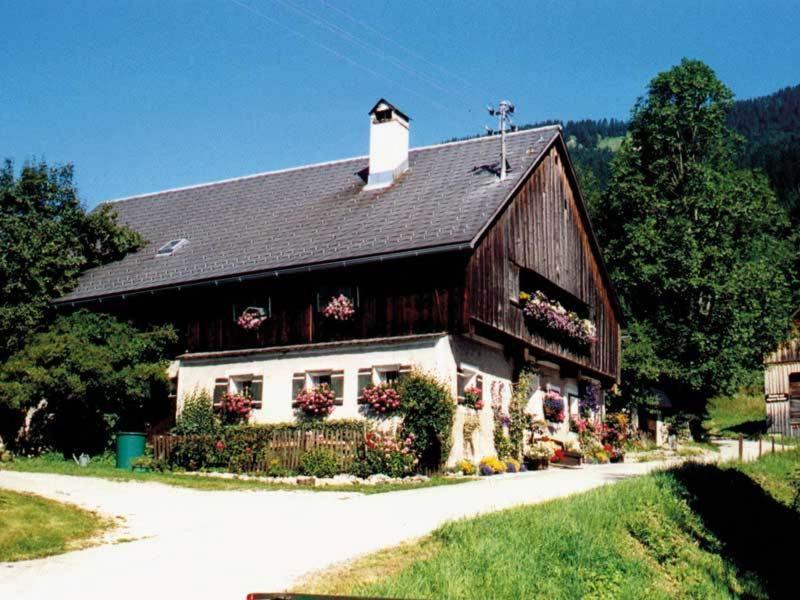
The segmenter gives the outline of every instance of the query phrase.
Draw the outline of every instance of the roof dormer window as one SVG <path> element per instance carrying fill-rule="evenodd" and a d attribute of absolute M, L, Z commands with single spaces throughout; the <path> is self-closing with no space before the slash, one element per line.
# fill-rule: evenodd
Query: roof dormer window
<path fill-rule="evenodd" d="M 164 257 L 172 255 L 176 251 L 187 243 L 187 239 L 176 239 L 168 242 L 159 248 L 156 255 L 158 257 Z"/>

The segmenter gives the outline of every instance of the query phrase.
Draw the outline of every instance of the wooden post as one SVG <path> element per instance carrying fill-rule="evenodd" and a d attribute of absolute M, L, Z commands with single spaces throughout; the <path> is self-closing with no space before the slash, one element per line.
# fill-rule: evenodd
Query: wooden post
<path fill-rule="evenodd" d="M 760 459 L 762 455 L 762 440 L 763 439 L 759 438 L 759 453 L 758 455 Z"/>
<path fill-rule="evenodd" d="M 738 452 L 739 462 L 743 461 L 743 435 L 741 434 L 739 435 L 738 446 Z"/>
<path fill-rule="evenodd" d="M 775 449 L 775 439 L 773 435 L 771 438 L 771 453 L 773 453 L 774 455 Z"/>

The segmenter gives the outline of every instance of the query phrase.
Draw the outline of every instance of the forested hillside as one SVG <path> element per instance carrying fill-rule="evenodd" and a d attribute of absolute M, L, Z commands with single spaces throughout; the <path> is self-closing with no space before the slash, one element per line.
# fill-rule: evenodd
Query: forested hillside
<path fill-rule="evenodd" d="M 800 85 L 785 88 L 768 96 L 736 101 L 728 115 L 728 125 L 744 137 L 745 142 L 738 156 L 739 166 L 762 169 L 766 174 L 782 205 L 790 211 L 794 224 L 800 224 Z M 571 157 L 583 175 L 590 169 L 597 181 L 583 182 L 590 187 L 597 185 L 601 190 L 606 187 L 610 173 L 610 162 L 627 130 L 627 122 L 615 119 L 590 120 L 585 119 L 576 121 L 549 121 L 523 125 L 519 129 L 526 129 L 554 123 L 562 123 L 564 134 L 569 143 Z M 587 188 L 586 195 L 591 198 L 594 192 Z"/>

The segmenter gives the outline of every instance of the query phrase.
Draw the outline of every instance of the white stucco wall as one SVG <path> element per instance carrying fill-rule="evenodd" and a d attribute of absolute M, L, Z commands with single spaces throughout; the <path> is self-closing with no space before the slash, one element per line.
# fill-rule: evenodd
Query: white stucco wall
<path fill-rule="evenodd" d="M 366 418 L 365 406 L 359 404 L 358 370 L 363 368 L 396 365 L 411 365 L 433 374 L 449 386 L 454 402 L 457 395 L 457 370 L 461 368 L 482 377 L 484 408 L 478 412 L 479 427 L 471 436 L 471 443 L 464 444 L 464 422 L 472 410 L 458 406 L 455 413 L 451 451 L 446 464 L 452 465 L 465 456 L 476 462 L 487 456 L 495 455 L 493 438 L 494 420 L 492 408 L 492 386 L 502 395 L 503 406 L 507 409 L 511 393 L 513 366 L 500 347 L 486 341 L 457 336 L 443 336 L 411 341 L 394 341 L 338 347 L 311 347 L 283 352 L 268 352 L 253 355 L 181 360 L 178 366 L 178 408 L 180 412 L 184 397 L 196 389 L 204 389 L 211 395 L 217 378 L 234 378 L 246 375 L 261 376 L 263 380 L 263 408 L 254 410 L 250 421 L 257 423 L 292 421 L 296 416 L 293 408 L 292 381 L 294 373 L 314 371 L 344 370 L 343 405 L 335 407 L 329 418 Z M 397 423 L 386 423 L 390 428 Z"/>
<path fill-rule="evenodd" d="M 178 380 L 178 410 L 180 411 L 184 397 L 196 389 L 205 389 L 211 395 L 216 378 L 233 378 L 244 375 L 259 375 L 263 377 L 263 408 L 253 411 L 251 422 L 260 423 L 292 421 L 296 416 L 293 408 L 292 381 L 294 373 L 311 371 L 344 370 L 344 384 L 343 405 L 335 407 L 329 419 L 363 418 L 362 406 L 358 404 L 358 369 L 370 367 L 397 365 L 410 365 L 435 374 L 440 378 L 452 384 L 456 369 L 448 336 L 405 342 L 373 344 L 320 349 L 312 347 L 280 353 L 273 352 L 257 355 L 181 361 Z"/>

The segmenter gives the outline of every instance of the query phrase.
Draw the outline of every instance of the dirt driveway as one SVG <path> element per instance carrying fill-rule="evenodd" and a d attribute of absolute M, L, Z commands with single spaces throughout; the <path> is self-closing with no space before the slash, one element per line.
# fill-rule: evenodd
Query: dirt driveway
<path fill-rule="evenodd" d="M 134 538 L 123 543 L 111 543 L 54 557 L 17 563 L 0 563 L 0 597 L 17 600 L 56 597 L 63 600 L 187 598 L 193 600 L 243 599 L 248 591 L 284 591 L 302 574 L 428 533 L 446 521 L 515 506 L 566 496 L 647 472 L 660 465 L 656 463 L 627 463 L 498 476 L 464 484 L 365 496 L 339 492 L 201 491 L 140 482 L 115 482 L 92 478 L 0 471 L 0 487 L 34 493 L 124 518 L 124 525 L 113 534 L 117 540 Z M 722 458 L 734 457 L 736 450 L 734 444 L 724 446 Z M 748 445 L 747 454 L 753 456 L 758 446 Z"/>

